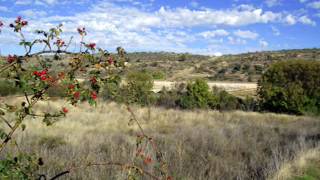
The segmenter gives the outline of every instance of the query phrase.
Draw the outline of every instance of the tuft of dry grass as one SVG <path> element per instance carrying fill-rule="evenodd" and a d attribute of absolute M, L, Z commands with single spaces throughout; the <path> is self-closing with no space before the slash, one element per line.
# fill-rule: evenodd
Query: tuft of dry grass
<path fill-rule="evenodd" d="M 268 179 L 273 180 L 283 180 L 292 179 L 296 177 L 300 177 L 306 175 L 308 175 L 308 172 L 307 172 L 309 168 L 317 168 L 313 170 L 317 172 L 319 177 L 320 175 L 320 147 L 300 152 L 294 160 L 284 163 L 277 173 L 276 173 L 271 177 Z"/>
<path fill-rule="evenodd" d="M 296 158 L 300 153 L 319 146 L 320 140 L 316 138 L 320 131 L 320 120 L 312 117 L 281 115 L 267 113 L 263 114 L 259 113 L 234 111 L 235 112 L 221 112 L 205 110 L 186 111 L 162 109 L 158 107 L 144 108 L 133 106 L 133 110 L 141 122 L 143 127 L 148 134 L 154 137 L 168 164 L 170 172 L 175 179 L 265 179 L 272 176 L 288 162 Z M 102 162 L 106 161 L 127 162 L 131 160 L 135 145 L 135 136 L 138 131 L 138 127 L 134 125 L 128 125 L 130 115 L 125 106 L 114 103 L 100 102 L 97 108 L 93 108 L 86 104 L 81 104 L 77 107 L 72 107 L 66 104 L 61 100 L 46 102 L 41 102 L 35 109 L 51 112 L 59 109 L 63 106 L 69 107 L 70 111 L 66 118 L 59 121 L 52 126 L 46 127 L 38 118 L 26 120 L 27 129 L 23 132 L 19 132 L 16 138 L 21 149 L 43 157 L 46 165 L 41 171 L 52 175 L 73 164 L 79 164 L 87 162 Z M 126 179 L 122 171 L 109 167 L 96 167 L 72 172 L 66 179 Z M 13 153 L 18 151 L 10 146 L 6 151 Z M 12 104 L 17 100 L 11 100 Z"/>

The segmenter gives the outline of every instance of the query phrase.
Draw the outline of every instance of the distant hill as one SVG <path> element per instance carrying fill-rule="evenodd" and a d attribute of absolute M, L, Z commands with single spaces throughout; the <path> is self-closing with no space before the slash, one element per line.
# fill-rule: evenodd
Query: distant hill
<path fill-rule="evenodd" d="M 254 82 L 258 80 L 263 72 L 273 63 L 279 61 L 294 60 L 298 59 L 307 60 L 320 60 L 320 49 L 314 48 L 316 49 L 307 49 L 287 50 L 246 53 L 235 55 L 226 55 L 219 57 L 214 57 L 188 54 L 166 53 L 165 52 L 159 53 L 150 53 L 146 52 L 134 53 L 129 53 L 128 55 L 131 60 L 129 70 L 135 70 L 146 71 L 157 74 L 163 74 L 165 79 L 174 81 L 181 80 L 187 80 L 199 77 L 214 81 L 233 81 Z"/>
<path fill-rule="evenodd" d="M 207 56 L 203 55 L 196 55 L 185 53 L 159 52 L 140 52 L 128 53 L 127 55 L 129 59 L 129 66 L 125 73 L 129 71 L 146 71 L 153 75 L 155 79 L 173 81 L 184 81 L 196 78 L 204 78 L 211 81 L 215 81 L 256 82 L 267 68 L 274 62 L 300 59 L 305 60 L 320 60 L 320 48 L 315 48 L 313 49 L 300 49 L 290 50 L 270 51 L 246 53 L 235 55 L 224 55 L 220 57 Z M 56 70 L 63 68 L 65 63 L 67 63 L 70 56 L 66 56 L 66 58 L 53 63 L 53 66 L 57 66 Z M 49 61 L 54 61 L 49 55 L 46 59 Z M 0 57 L 0 61 L 5 61 L 5 57 Z"/>

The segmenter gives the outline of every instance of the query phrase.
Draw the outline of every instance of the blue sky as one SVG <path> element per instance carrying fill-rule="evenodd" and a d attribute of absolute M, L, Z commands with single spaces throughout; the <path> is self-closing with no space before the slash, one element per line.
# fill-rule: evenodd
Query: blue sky
<path fill-rule="evenodd" d="M 11 54 L 22 54 L 24 49 L 18 46 L 19 38 L 7 26 L 19 15 L 30 22 L 23 32 L 29 39 L 35 38 L 34 29 L 48 29 L 63 22 L 65 34 L 62 38 L 68 41 L 68 37 L 74 36 L 74 40 L 70 47 L 71 51 L 78 49 L 79 37 L 76 32 L 77 27 L 85 25 L 89 34 L 84 41 L 95 42 L 100 47 L 112 51 L 118 46 L 122 46 L 128 51 L 165 51 L 215 55 L 266 50 L 307 48 L 320 47 L 320 0 L 79 0 L 75 1 L 69 0 L 0 0 L 0 20 L 5 24 L 0 35 L 0 47 L 2 55 Z"/>

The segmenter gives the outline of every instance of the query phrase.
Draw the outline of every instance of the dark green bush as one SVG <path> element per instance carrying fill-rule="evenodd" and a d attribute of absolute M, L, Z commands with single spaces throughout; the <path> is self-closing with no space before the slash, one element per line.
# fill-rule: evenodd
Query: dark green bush
<path fill-rule="evenodd" d="M 213 108 L 221 111 L 235 110 L 240 108 L 240 104 L 239 103 L 238 98 L 230 94 L 224 90 L 220 90 L 217 88 L 213 88 L 213 95 L 216 103 L 214 107 L 213 105 Z"/>
<path fill-rule="evenodd" d="M 193 82 L 188 83 L 186 88 L 186 92 L 180 97 L 179 102 L 180 107 L 184 109 L 204 108 L 207 108 L 215 106 L 215 102 L 214 97 L 210 91 L 209 87 L 206 81 L 201 79 L 198 79 Z"/>
<path fill-rule="evenodd" d="M 165 107 L 166 108 L 175 108 L 179 107 L 179 105 L 178 103 L 181 96 L 181 92 L 176 89 L 168 90 L 165 88 L 163 88 L 158 94 L 156 105 Z"/>
<path fill-rule="evenodd" d="M 320 62 L 314 61 L 306 61 L 297 60 L 293 61 L 284 61 L 273 64 L 263 75 L 259 83 L 259 88 L 258 92 L 260 99 L 260 103 L 263 109 L 279 113 L 307 114 L 309 113 L 316 114 L 320 114 Z"/>

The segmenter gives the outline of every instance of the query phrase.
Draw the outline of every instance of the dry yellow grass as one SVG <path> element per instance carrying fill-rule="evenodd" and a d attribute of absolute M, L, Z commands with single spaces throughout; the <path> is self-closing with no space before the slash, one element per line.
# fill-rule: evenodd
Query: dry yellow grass
<path fill-rule="evenodd" d="M 263 179 L 270 177 L 280 169 L 284 163 L 294 158 L 298 153 L 317 146 L 320 142 L 308 141 L 308 137 L 312 137 L 320 132 L 320 122 L 317 118 L 297 116 L 281 115 L 268 113 L 264 114 L 238 111 L 221 113 L 216 111 L 204 110 L 192 111 L 169 110 L 156 107 L 142 108 L 134 105 L 133 110 L 137 116 L 146 132 L 155 138 L 169 166 L 170 173 L 177 179 Z M 113 161 L 125 162 L 132 160 L 135 144 L 135 135 L 138 131 L 136 125 L 128 125 L 130 115 L 125 106 L 114 103 L 100 102 L 97 108 L 82 103 L 77 107 L 72 107 L 60 100 L 55 101 L 41 102 L 36 107 L 37 111 L 46 111 L 51 112 L 59 109 L 63 106 L 69 107 L 70 111 L 65 119 L 62 119 L 52 126 L 46 127 L 38 118 L 26 120 L 27 129 L 23 132 L 19 132 L 15 137 L 23 150 L 37 154 L 45 159 L 46 166 L 41 171 L 52 175 L 75 163 Z M 71 173 L 67 179 L 125 179 L 124 172 L 108 167 L 97 167 L 82 170 Z M 5 150 L 12 153 L 17 150 L 13 147 L 9 147 Z M 14 98 L 10 103 L 19 102 Z"/>
<path fill-rule="evenodd" d="M 291 179 L 295 176 L 300 176 L 303 174 L 303 170 L 304 170 L 309 167 L 311 161 L 318 161 L 318 165 L 319 167 L 320 159 L 320 148 L 315 148 L 306 151 L 300 152 L 294 160 L 284 163 L 278 172 L 269 179 L 272 180 L 284 180 Z"/>

